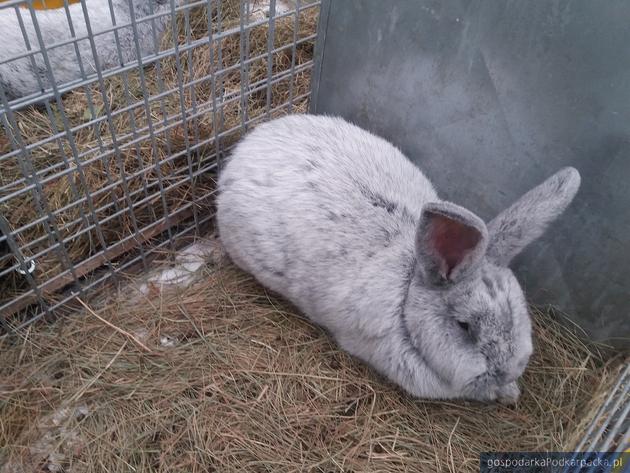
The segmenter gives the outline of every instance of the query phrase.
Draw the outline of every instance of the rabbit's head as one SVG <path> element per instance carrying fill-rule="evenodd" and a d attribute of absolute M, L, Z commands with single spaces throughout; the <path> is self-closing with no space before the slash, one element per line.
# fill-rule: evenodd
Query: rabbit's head
<path fill-rule="evenodd" d="M 531 325 L 525 298 L 518 282 L 507 265 L 525 246 L 542 234 L 545 229 L 571 202 L 580 185 L 580 175 L 574 168 L 565 168 L 532 190 L 486 225 L 480 218 L 463 208 L 447 202 L 430 203 L 424 207 L 417 232 L 416 247 L 416 269 L 410 287 L 403 323 L 406 335 L 428 365 L 446 382 L 464 397 L 480 399 L 494 399 L 501 396 L 502 389 L 511 384 L 523 373 L 532 352 Z"/>

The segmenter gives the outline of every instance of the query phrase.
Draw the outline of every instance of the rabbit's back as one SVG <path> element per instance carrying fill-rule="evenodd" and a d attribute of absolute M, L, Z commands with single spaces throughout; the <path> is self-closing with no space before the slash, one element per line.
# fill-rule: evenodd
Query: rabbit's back
<path fill-rule="evenodd" d="M 413 258 L 415 231 L 423 204 L 438 198 L 428 179 L 390 143 L 338 118 L 295 115 L 276 120 L 258 127 L 239 144 L 221 174 L 219 182 L 218 217 L 221 238 L 229 254 L 238 265 L 255 275 L 262 283 L 286 296 L 310 316 L 322 314 L 331 309 L 342 313 L 344 304 L 355 307 L 362 291 L 379 291 L 378 285 L 382 284 L 382 293 L 397 299 L 397 291 L 405 276 L 402 266 Z"/>

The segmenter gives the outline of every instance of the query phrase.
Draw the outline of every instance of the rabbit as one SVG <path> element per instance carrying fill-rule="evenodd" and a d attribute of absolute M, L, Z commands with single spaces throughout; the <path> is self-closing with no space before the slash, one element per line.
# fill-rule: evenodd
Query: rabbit
<path fill-rule="evenodd" d="M 260 125 L 242 139 L 225 164 L 218 179 L 217 218 L 219 236 L 230 258 L 267 288 L 285 297 L 312 321 L 326 329 L 342 349 L 363 361 L 412 395 L 421 398 L 516 402 L 521 394 L 517 383 L 532 353 L 532 331 L 526 299 L 508 264 L 529 242 L 534 241 L 571 202 L 580 185 L 580 174 L 573 168 L 564 168 L 530 191 L 486 225 L 478 216 L 461 206 L 440 199 L 430 180 L 391 143 L 337 117 L 292 115 Z"/>
<path fill-rule="evenodd" d="M 6 95 L 8 101 L 40 92 L 51 87 L 50 75 L 41 53 L 35 53 L 33 62 L 30 57 L 10 60 L 28 51 L 15 8 L 0 9 L 0 26 L 3 42 L 0 52 L 0 84 Z M 72 38 L 65 8 L 45 10 L 33 10 L 46 48 L 55 82 L 60 85 L 83 77 L 73 42 L 56 48 L 52 46 Z M 108 0 L 87 0 L 85 4 L 101 71 L 137 59 L 132 25 L 118 29 L 121 58 L 119 54 L 114 32 L 98 33 L 114 26 Z M 171 8 L 169 0 L 132 0 L 137 29 L 140 53 L 143 57 L 157 52 L 153 37 L 151 20 L 139 21 L 148 15 L 169 12 Z M 86 76 L 96 73 L 97 67 L 88 36 L 87 27 L 81 3 L 68 5 L 75 38 L 86 38 L 78 41 L 79 55 Z M 30 10 L 20 8 L 20 14 L 32 51 L 41 50 Z M 130 1 L 126 0 L 112 0 L 112 8 L 117 26 L 131 23 Z M 158 47 L 162 32 L 170 22 L 171 14 L 155 18 L 156 42 Z"/>

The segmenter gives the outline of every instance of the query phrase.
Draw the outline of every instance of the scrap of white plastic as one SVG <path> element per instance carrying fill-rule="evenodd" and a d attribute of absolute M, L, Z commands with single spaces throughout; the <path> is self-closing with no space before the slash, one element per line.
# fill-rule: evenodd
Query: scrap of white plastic
<path fill-rule="evenodd" d="M 24 261 L 24 265 L 28 265 L 26 269 L 23 269 L 22 264 L 20 267 L 16 268 L 16 271 L 20 274 L 24 276 L 28 274 L 32 274 L 35 270 L 36 266 L 36 264 L 34 260 L 27 260 L 29 261 Z"/>

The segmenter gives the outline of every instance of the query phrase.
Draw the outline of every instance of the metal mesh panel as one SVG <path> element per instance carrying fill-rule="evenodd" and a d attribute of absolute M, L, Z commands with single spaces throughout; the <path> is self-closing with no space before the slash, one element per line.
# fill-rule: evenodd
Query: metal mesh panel
<path fill-rule="evenodd" d="M 55 10 L 35 10 L 32 0 L 8 0 L 0 3 L 0 23 L 10 21 L 14 36 L 24 43 L 19 51 L 0 52 L 0 324 L 5 331 L 21 328 L 63 306 L 77 295 L 135 266 L 145 266 L 158 249 L 175 247 L 180 237 L 202 231 L 212 219 L 211 200 L 214 190 L 214 171 L 242 133 L 258 122 L 281 114 L 305 111 L 310 91 L 310 71 L 320 3 L 306 0 L 279 1 L 215 0 L 189 1 L 87 0 Z"/>
<path fill-rule="evenodd" d="M 576 452 L 619 452 L 618 458 L 623 452 L 627 453 L 630 446 L 630 364 L 627 364 L 606 399 L 602 404 L 576 448 Z M 566 468 L 565 473 L 582 471 L 593 472 L 597 471 L 597 466 L 588 469 L 578 468 L 574 470 Z M 628 471 L 626 466 L 622 471 Z"/>

